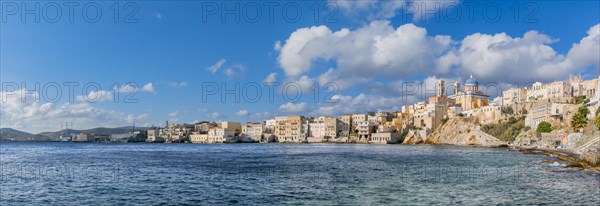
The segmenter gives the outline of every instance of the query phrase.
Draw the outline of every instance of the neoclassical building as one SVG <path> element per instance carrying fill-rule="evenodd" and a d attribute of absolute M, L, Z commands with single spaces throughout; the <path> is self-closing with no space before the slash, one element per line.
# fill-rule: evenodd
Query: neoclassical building
<path fill-rule="evenodd" d="M 461 91 L 459 86 L 455 88 L 455 94 L 448 96 L 450 98 L 455 100 L 455 105 L 460 106 L 463 111 L 470 110 L 478 108 L 485 106 L 489 104 L 489 96 L 480 91 L 479 92 L 478 84 L 477 80 L 471 75 L 465 82 L 464 90 Z M 454 85 L 459 85 L 461 84 L 455 81 Z"/>

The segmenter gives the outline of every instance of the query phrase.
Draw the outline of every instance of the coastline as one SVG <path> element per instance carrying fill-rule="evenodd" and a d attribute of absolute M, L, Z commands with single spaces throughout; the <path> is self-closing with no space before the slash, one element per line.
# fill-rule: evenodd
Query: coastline
<path fill-rule="evenodd" d="M 581 158 L 581 155 L 565 151 L 561 151 L 549 149 L 534 148 L 530 148 L 517 146 L 510 147 L 510 149 L 518 151 L 524 154 L 543 154 L 551 156 L 556 157 L 561 160 L 574 164 L 576 166 L 580 166 L 584 169 L 600 171 L 600 165 L 593 165 L 589 162 Z"/>

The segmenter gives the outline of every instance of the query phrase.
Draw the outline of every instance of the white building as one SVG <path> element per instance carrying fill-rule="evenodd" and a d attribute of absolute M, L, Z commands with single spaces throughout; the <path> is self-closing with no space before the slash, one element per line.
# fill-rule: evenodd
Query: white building
<path fill-rule="evenodd" d="M 590 111 L 590 115 L 592 118 L 596 116 L 595 115 L 596 111 L 600 105 L 600 83 L 597 82 L 600 81 L 600 75 L 596 82 L 597 87 L 596 89 L 591 91 L 596 93 L 596 95 L 591 98 L 589 104 L 588 102 L 588 107 Z"/>
<path fill-rule="evenodd" d="M 258 123 L 246 123 L 242 125 L 242 134 L 244 134 L 244 137 L 253 142 L 258 142 L 262 140 L 263 132 L 263 128 L 262 124 Z"/>
<path fill-rule="evenodd" d="M 363 122 L 359 122 L 357 126 L 358 131 L 359 139 L 366 140 L 368 140 L 371 136 L 372 133 L 374 129 L 374 122 L 364 121 Z"/>
<path fill-rule="evenodd" d="M 203 134 L 195 133 L 190 135 L 190 141 L 193 143 L 207 143 L 208 141 L 208 134 Z"/>
<path fill-rule="evenodd" d="M 211 128 L 208 133 L 208 143 L 218 143 L 231 142 L 235 142 L 235 131 L 231 129 L 229 129 L 218 127 L 214 127 L 216 128 Z"/>
<path fill-rule="evenodd" d="M 535 82 L 527 91 L 527 100 L 530 101 L 535 100 L 539 100 L 546 99 L 547 97 L 546 85 L 540 82 Z"/>

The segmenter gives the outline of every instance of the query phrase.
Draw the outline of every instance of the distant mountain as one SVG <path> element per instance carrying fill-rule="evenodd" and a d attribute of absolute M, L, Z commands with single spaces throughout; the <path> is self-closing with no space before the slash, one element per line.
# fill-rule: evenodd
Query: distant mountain
<path fill-rule="evenodd" d="M 58 131 L 52 132 L 44 132 L 37 134 L 40 135 L 51 137 L 70 136 L 71 134 L 88 133 L 98 134 L 105 135 L 118 134 L 127 133 L 132 131 L 132 126 L 125 126 L 127 127 L 108 128 L 102 127 L 90 129 L 82 130 L 78 130 L 66 129 Z M 136 132 L 137 131 L 144 130 L 148 129 L 145 127 L 135 127 Z"/>
<path fill-rule="evenodd" d="M 55 138 L 54 138 L 43 135 L 37 134 L 33 134 L 17 130 L 10 128 L 0 128 L 0 140 L 17 141 L 55 141 L 59 139 Z"/>

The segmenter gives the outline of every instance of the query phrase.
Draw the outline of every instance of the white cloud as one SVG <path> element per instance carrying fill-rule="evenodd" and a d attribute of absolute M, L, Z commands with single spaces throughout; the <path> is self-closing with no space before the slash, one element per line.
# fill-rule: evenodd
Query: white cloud
<path fill-rule="evenodd" d="M 213 112 L 209 114 L 207 114 L 207 117 L 215 119 L 218 118 L 223 118 L 224 116 L 217 112 Z"/>
<path fill-rule="evenodd" d="M 269 83 L 276 82 L 277 80 L 277 73 L 270 73 L 263 81 L 263 83 Z"/>
<path fill-rule="evenodd" d="M 185 87 L 187 86 L 187 82 L 185 81 L 181 81 L 183 82 L 170 82 L 169 85 L 170 87 L 177 88 Z"/>
<path fill-rule="evenodd" d="M 332 116 L 337 116 L 345 114 L 358 113 L 363 113 L 380 110 L 391 111 L 399 110 L 401 106 L 417 102 L 417 96 L 406 96 L 372 95 L 362 93 L 354 97 L 342 95 L 335 95 L 331 98 L 332 102 L 323 102 L 315 105 L 310 114 L 314 116 L 319 116 L 323 115 Z"/>
<path fill-rule="evenodd" d="M 135 84 L 125 84 L 118 88 L 114 87 L 113 89 L 114 89 L 121 93 L 130 93 L 139 91 L 144 92 L 150 92 L 154 93 L 154 88 L 153 83 L 147 83 L 140 88 Z"/>
<path fill-rule="evenodd" d="M 290 77 L 296 77 L 309 72 L 313 66 L 313 62 L 319 60 L 336 62 L 337 68 L 329 70 L 323 79 L 364 79 L 364 77 L 374 77 L 378 76 L 389 77 L 399 77 L 432 71 L 435 67 L 435 60 L 441 56 L 450 48 L 451 40 L 449 36 L 428 36 L 426 30 L 411 24 L 406 24 L 394 29 L 388 21 L 373 21 L 368 25 L 352 31 L 346 28 L 333 32 L 326 26 L 303 28 L 299 29 L 292 33 L 280 50 L 279 62 L 286 75 Z"/>
<path fill-rule="evenodd" d="M 585 67 L 591 65 L 595 65 L 600 68 L 600 23 L 590 28 L 587 33 L 589 35 L 585 37 L 578 43 L 574 44 L 568 53 L 567 58 L 573 65 L 571 65 L 575 68 L 580 68 Z"/>
<path fill-rule="evenodd" d="M 240 110 L 234 114 L 238 115 L 236 116 L 245 116 L 249 115 L 249 112 L 246 110 Z"/>
<path fill-rule="evenodd" d="M 232 77 L 236 74 L 234 70 L 231 68 L 227 68 L 225 71 L 226 76 L 231 77 Z"/>
<path fill-rule="evenodd" d="M 244 72 L 245 68 L 245 66 L 241 64 L 234 64 L 233 66 L 226 68 L 224 72 L 227 77 L 230 78 L 231 78 L 235 76 L 240 75 Z"/>
<path fill-rule="evenodd" d="M 264 112 L 260 113 L 256 113 L 252 115 L 252 118 L 259 120 L 263 120 L 268 119 L 273 117 L 273 115 L 269 112 Z"/>
<path fill-rule="evenodd" d="M 55 131 L 60 129 L 60 122 L 73 122 L 74 129 L 85 129 L 99 127 L 115 127 L 128 125 L 135 120 L 142 121 L 146 119 L 147 115 L 140 115 L 128 114 L 116 111 L 97 108 L 87 103 L 68 103 L 60 104 L 39 102 L 34 99 L 40 95 L 37 93 L 30 93 L 25 95 L 26 99 L 23 101 L 20 96 L 21 93 L 26 91 L 19 91 L 7 93 L 0 92 L 3 101 L 0 110 L 0 127 L 8 127 L 29 132 Z"/>
<path fill-rule="evenodd" d="M 274 45 L 274 50 L 279 51 L 281 48 L 281 41 L 277 40 Z"/>
<path fill-rule="evenodd" d="M 467 76 L 471 73 L 479 79 L 487 81 L 517 81 L 522 82 L 543 80 L 541 81 L 551 81 L 557 78 L 567 76 L 574 70 L 564 60 L 564 56 L 559 54 L 548 45 L 556 41 L 547 36 L 534 31 L 529 31 L 522 37 L 513 38 L 504 33 L 492 35 L 482 34 L 478 33 L 467 36 L 462 41 L 459 49 L 448 54 L 445 58 L 454 68 L 458 68 L 462 76 Z M 448 71 L 452 68 L 442 68 L 442 70 Z"/>
<path fill-rule="evenodd" d="M 150 92 L 154 93 L 155 91 L 155 87 L 154 89 L 153 83 L 148 83 L 144 85 L 143 85 L 141 89 L 142 92 Z"/>
<path fill-rule="evenodd" d="M 100 91 L 90 91 L 87 95 L 83 95 L 77 96 L 77 100 L 82 102 L 86 102 L 91 103 L 105 101 L 109 101 L 113 100 L 113 96 L 111 92 L 102 90 L 98 90 Z"/>
<path fill-rule="evenodd" d="M 279 110 L 282 112 L 287 113 L 296 114 L 304 112 L 307 108 L 308 104 L 304 102 L 298 103 L 296 104 L 291 102 L 287 102 L 279 107 Z"/>
<path fill-rule="evenodd" d="M 343 28 L 335 32 L 324 26 L 301 28 L 293 32 L 281 47 L 278 59 L 280 66 L 290 80 L 316 80 L 322 85 L 327 82 L 335 82 L 341 90 L 359 84 L 364 84 L 378 78 L 391 79 L 401 78 L 405 79 L 418 78 L 424 74 L 456 80 L 465 79 L 472 73 L 481 82 L 495 82 L 502 84 L 517 82 L 524 84 L 530 81 L 550 81 L 564 79 L 570 74 L 579 72 L 591 66 L 600 64 L 600 25 L 595 25 L 588 31 L 588 35 L 572 47 L 567 54 L 560 54 L 550 46 L 557 40 L 536 31 L 528 31 L 521 37 L 512 37 L 504 33 L 490 35 L 478 33 L 472 34 L 459 41 L 453 40 L 447 35 L 429 35 L 425 29 L 408 23 L 393 29 L 389 21 L 373 21 L 368 25 L 352 30 Z M 321 73 L 314 77 L 307 76 L 312 70 L 321 67 L 320 63 L 332 64 L 336 67 L 317 71 Z"/>
<path fill-rule="evenodd" d="M 170 113 L 167 115 L 170 117 L 177 117 L 179 115 L 179 111 L 175 111 Z"/>
<path fill-rule="evenodd" d="M 219 60 L 214 64 L 207 68 L 207 70 L 214 74 L 219 70 L 226 61 L 227 60 L 223 58 Z"/>
<path fill-rule="evenodd" d="M 119 92 L 124 93 L 130 93 L 136 91 L 137 89 L 136 87 L 130 84 L 126 84 L 124 85 L 123 85 L 119 88 L 118 89 Z"/>

